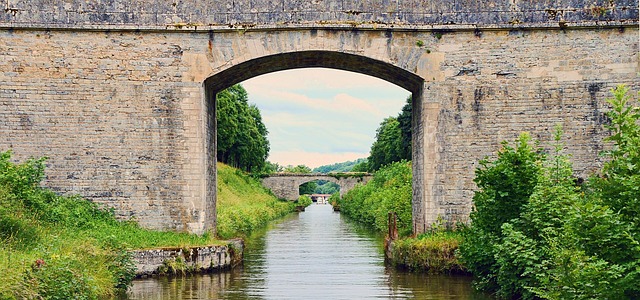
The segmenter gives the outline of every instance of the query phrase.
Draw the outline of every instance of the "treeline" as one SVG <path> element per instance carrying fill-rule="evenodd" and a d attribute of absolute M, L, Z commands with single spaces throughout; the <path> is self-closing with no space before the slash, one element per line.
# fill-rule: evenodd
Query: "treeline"
<path fill-rule="evenodd" d="M 475 209 L 471 216 L 471 227 L 464 232 L 464 238 L 459 250 L 466 267 L 475 275 L 477 286 L 502 298 L 515 299 L 640 299 L 640 124 L 640 108 L 630 106 L 626 87 L 619 87 L 614 90 L 614 99 L 607 99 L 613 109 L 607 114 L 611 122 L 607 127 L 613 134 L 606 140 L 613 143 L 613 148 L 605 153 L 609 159 L 600 172 L 584 182 L 574 179 L 572 166 L 563 150 L 561 128 L 557 130 L 553 155 L 548 156 L 532 142 L 527 134 L 521 135 L 514 146 L 504 143 L 495 160 L 481 160 L 475 179 L 479 189 L 474 196 Z"/>
<path fill-rule="evenodd" d="M 265 168 L 268 155 L 270 149 L 269 142 L 267 138 L 268 131 L 262 120 L 259 109 L 253 104 L 248 104 L 248 95 L 245 89 L 241 85 L 237 84 L 218 93 L 216 105 L 217 131 L 217 157 L 218 161 L 248 172 L 261 172 Z"/>
<path fill-rule="evenodd" d="M 348 172 L 352 171 L 355 166 L 361 163 L 365 163 L 367 159 L 363 158 L 360 158 L 360 159 L 338 163 L 327 165 L 321 166 L 313 169 L 313 172 L 323 173 L 338 172 Z"/>
<path fill-rule="evenodd" d="M 374 172 L 384 166 L 391 163 L 403 160 L 412 160 L 412 136 L 411 132 L 412 106 L 412 102 L 411 97 L 407 97 L 406 103 L 397 117 L 388 117 L 382 122 L 376 132 L 376 139 L 371 147 L 370 154 L 366 161 L 359 163 L 351 171 L 364 172 Z"/>

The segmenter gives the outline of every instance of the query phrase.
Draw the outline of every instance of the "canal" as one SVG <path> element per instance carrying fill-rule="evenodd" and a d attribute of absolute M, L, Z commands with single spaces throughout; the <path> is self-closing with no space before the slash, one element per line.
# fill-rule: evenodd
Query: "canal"
<path fill-rule="evenodd" d="M 380 237 L 356 224 L 348 221 L 328 205 L 312 205 L 304 212 L 293 215 L 250 238 L 247 242 L 244 265 L 231 271 L 218 274 L 165 278 L 157 278 L 136 280 L 127 295 L 128 299 L 489 299 L 473 291 L 470 276 L 439 276 L 401 272 L 385 267 Z"/>

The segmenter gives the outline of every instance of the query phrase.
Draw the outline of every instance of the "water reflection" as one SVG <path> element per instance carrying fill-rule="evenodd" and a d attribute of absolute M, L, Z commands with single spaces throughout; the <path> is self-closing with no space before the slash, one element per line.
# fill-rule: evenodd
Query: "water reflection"
<path fill-rule="evenodd" d="M 384 267 L 381 239 L 367 230 L 344 219 L 327 205 L 312 205 L 306 212 L 294 215 L 273 226 L 268 230 L 257 234 L 248 241 L 244 264 L 241 268 L 225 273 L 199 276 L 137 280 L 128 294 L 128 299 L 409 299 L 488 299 L 472 291 L 469 277 L 459 276 L 432 276 L 399 272 Z"/>

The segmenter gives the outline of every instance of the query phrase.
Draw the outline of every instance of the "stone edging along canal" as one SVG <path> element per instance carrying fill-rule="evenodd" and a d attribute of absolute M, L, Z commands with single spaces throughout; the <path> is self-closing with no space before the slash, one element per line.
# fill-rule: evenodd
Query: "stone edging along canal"
<path fill-rule="evenodd" d="M 216 245 L 199 247 L 171 248 L 164 248 L 144 250 L 137 250 L 131 251 L 132 256 L 136 269 L 136 277 L 143 277 L 168 274 L 200 273 L 233 268 L 242 261 L 244 246 L 243 240 L 239 239 L 229 240 L 226 245 Z"/>

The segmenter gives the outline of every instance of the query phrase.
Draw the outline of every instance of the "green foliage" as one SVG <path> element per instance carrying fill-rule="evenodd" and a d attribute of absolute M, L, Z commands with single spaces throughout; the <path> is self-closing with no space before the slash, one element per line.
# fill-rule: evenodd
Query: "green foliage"
<path fill-rule="evenodd" d="M 334 164 L 321 166 L 313 169 L 313 172 L 319 173 L 342 172 L 348 172 L 352 171 L 353 167 L 356 165 L 366 161 L 366 159 L 365 158 L 361 158 L 353 161 L 348 161 Z"/>
<path fill-rule="evenodd" d="M 285 173 L 293 173 L 306 174 L 311 173 L 311 168 L 305 165 L 299 165 L 295 166 L 289 165 L 285 167 L 283 171 Z"/>
<path fill-rule="evenodd" d="M 500 298 L 546 299 L 640 299 L 640 223 L 639 173 L 635 165 L 640 162 L 640 124 L 640 110 L 629 106 L 628 88 L 619 87 L 613 90 L 614 98 L 608 100 L 613 109 L 609 112 L 611 136 L 608 140 L 614 143 L 612 150 L 605 154 L 611 159 L 605 163 L 601 175 L 589 179 L 583 187 L 576 186 L 569 158 L 562 154 L 561 129 L 557 128 L 553 156 L 548 159 L 529 149 L 527 157 L 540 163 L 501 164 L 505 156 L 512 156 L 517 150 L 503 148 L 495 161 L 485 162 L 476 174 L 480 189 L 475 196 L 477 210 L 473 213 L 471 227 L 465 232 L 460 251 L 463 262 L 477 277 L 477 285 L 485 290 L 495 292 Z M 520 174 L 538 174 L 535 180 L 524 177 L 520 184 L 512 184 L 513 168 L 525 166 L 530 170 Z M 502 211 L 491 209 L 489 205 L 502 205 Z M 517 205 L 503 206 L 507 200 Z"/>
<path fill-rule="evenodd" d="M 299 194 L 302 195 L 309 195 L 314 193 L 318 186 L 316 181 L 312 181 L 301 184 L 299 187 Z"/>
<path fill-rule="evenodd" d="M 473 198 L 475 206 L 471 214 L 472 226 L 464 233 L 464 241 L 460 246 L 461 260 L 476 277 L 476 284 L 483 290 L 494 291 L 498 290 L 497 281 L 498 265 L 495 257 L 498 250 L 496 246 L 503 239 L 502 224 L 518 217 L 537 183 L 542 170 L 541 161 L 543 157 L 538 148 L 531 145 L 531 140 L 529 134 L 521 134 L 514 147 L 503 141 L 502 147 L 494 161 L 487 158 L 480 161 L 480 165 L 476 170 L 475 182 L 479 186 Z"/>
<path fill-rule="evenodd" d="M 380 125 L 376 132 L 376 139 L 371 147 L 370 154 L 365 163 L 358 164 L 353 171 L 364 171 L 373 172 L 390 163 L 405 160 L 411 160 L 412 156 L 411 144 L 412 136 L 411 132 L 412 106 L 412 101 L 410 96 L 398 117 L 390 117 L 385 119 Z"/>
<path fill-rule="evenodd" d="M 0 299 L 96 299 L 110 297 L 127 288 L 134 276 L 135 267 L 127 250 L 162 246 L 207 245 L 216 242 L 207 235 L 201 236 L 144 230 L 135 223 L 117 221 L 111 211 L 98 208 L 97 204 L 75 197 L 63 197 L 38 186 L 44 175 L 44 159 L 31 159 L 19 164 L 11 162 L 11 152 L 1 152 L 0 157 L 0 273 L 4 274 L 0 285 Z"/>
<path fill-rule="evenodd" d="M 376 132 L 376 139 L 371 147 L 370 155 L 368 159 L 369 169 L 370 171 L 374 171 L 389 163 L 399 161 L 401 158 L 401 154 L 403 150 L 401 144 L 401 133 L 398 120 L 393 117 L 389 117 L 382 122 Z"/>
<path fill-rule="evenodd" d="M 264 166 L 262 170 L 261 171 L 262 174 L 271 174 L 275 173 L 282 172 L 284 171 L 284 167 L 279 165 L 278 163 L 273 163 L 269 161 L 266 161 Z"/>
<path fill-rule="evenodd" d="M 353 219 L 366 224 L 374 226 L 379 232 L 386 232 L 388 225 L 388 212 L 393 211 L 398 215 L 398 219 L 397 224 L 400 235 L 410 235 L 412 231 L 412 208 L 411 204 L 412 194 L 412 177 L 411 162 L 405 161 L 401 161 L 389 165 L 382 168 L 375 173 L 373 179 L 369 181 L 366 185 L 358 186 L 347 193 L 338 202 L 341 212 Z M 333 201 L 333 196 L 329 201 Z"/>
<path fill-rule="evenodd" d="M 340 191 L 340 187 L 338 184 L 328 181 L 322 180 L 318 180 L 317 182 L 316 180 L 317 186 L 314 191 L 315 194 L 332 194 L 337 193 Z"/>
<path fill-rule="evenodd" d="M 313 202 L 310 196 L 306 195 L 301 195 L 295 202 L 298 206 L 302 206 L 306 207 L 311 205 Z"/>
<path fill-rule="evenodd" d="M 239 171 L 229 166 L 219 163 L 217 168 L 218 174 L 217 215 L 217 234 L 222 238 L 230 238 L 248 235 L 256 229 L 261 228 L 267 225 L 269 221 L 279 218 L 295 210 L 295 206 L 292 202 L 279 200 L 256 179 Z"/>
<path fill-rule="evenodd" d="M 362 161 L 353 166 L 354 167 L 350 170 L 353 172 L 368 172 L 369 168 L 368 160 L 366 159 Z"/>
<path fill-rule="evenodd" d="M 216 108 L 217 130 L 217 156 L 219 161 L 241 169 L 247 171 L 263 171 L 269 150 L 269 143 L 267 139 L 268 131 L 263 123 L 259 109 L 254 105 L 248 103 L 248 96 L 246 90 L 240 85 L 235 85 L 222 91 L 217 94 Z"/>

